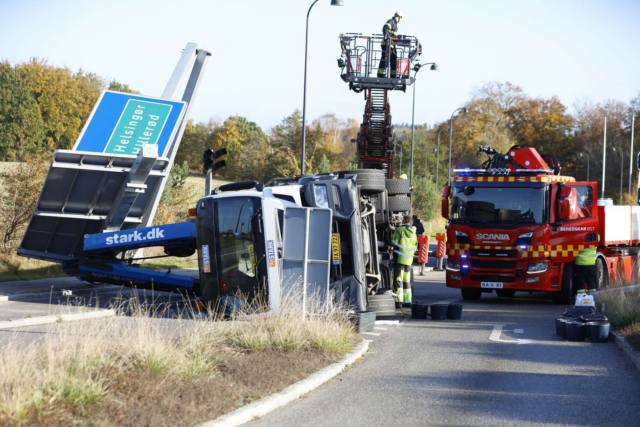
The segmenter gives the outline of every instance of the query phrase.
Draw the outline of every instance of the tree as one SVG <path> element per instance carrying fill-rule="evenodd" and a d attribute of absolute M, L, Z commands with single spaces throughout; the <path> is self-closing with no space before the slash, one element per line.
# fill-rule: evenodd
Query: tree
<path fill-rule="evenodd" d="M 11 67 L 5 63 L 0 70 L 0 160 L 5 161 L 23 161 L 27 153 L 33 153 L 37 152 L 45 137 L 44 124 L 37 103 L 30 93 L 29 89 Z"/>
<path fill-rule="evenodd" d="M 127 84 L 123 84 L 118 82 L 114 79 L 109 83 L 108 90 L 116 91 L 119 92 L 135 94 L 139 94 L 139 91 L 134 90 L 130 88 Z"/>
<path fill-rule="evenodd" d="M 34 59 L 30 61 L 16 66 L 16 72 L 30 89 L 31 94 L 38 104 L 46 132 L 45 145 L 49 151 L 72 148 L 83 126 L 86 122 L 101 92 L 106 85 L 100 77 L 92 73 L 85 73 L 82 69 L 75 73 L 68 68 L 60 68 L 50 65 L 44 60 Z"/>
<path fill-rule="evenodd" d="M 419 177 L 414 179 L 414 191 L 412 197 L 412 205 L 414 213 L 418 215 L 423 221 L 434 220 L 439 199 L 439 195 L 438 191 L 435 187 L 432 176 L 428 175 L 427 177 Z"/>
<path fill-rule="evenodd" d="M 323 155 L 321 160 L 318 166 L 318 173 L 327 173 L 332 172 L 332 167 L 330 162 L 326 155 Z"/>
<path fill-rule="evenodd" d="M 4 253 L 13 252 L 24 234 L 24 229 L 30 220 L 37 203 L 48 168 L 48 164 L 34 156 L 25 156 L 21 163 L 11 168 L 5 168 L 0 174 L 0 234 L 1 244 L 0 251 Z"/>

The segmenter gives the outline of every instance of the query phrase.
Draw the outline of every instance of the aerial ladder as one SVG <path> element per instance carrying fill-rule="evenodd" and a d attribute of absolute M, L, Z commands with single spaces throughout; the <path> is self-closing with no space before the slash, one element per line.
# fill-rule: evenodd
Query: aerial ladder
<path fill-rule="evenodd" d="M 356 139 L 351 141 L 357 144 L 358 169 L 376 169 L 384 171 L 386 179 L 394 178 L 395 147 L 399 142 L 395 138 L 389 101 L 389 92 L 393 90 L 401 90 L 405 92 L 407 87 L 414 83 L 416 74 L 420 67 L 416 61 L 423 51 L 417 37 L 402 35 L 389 39 L 384 45 L 385 36 L 378 34 L 367 36 L 357 33 L 347 33 L 340 36 L 342 53 L 337 65 L 342 69 L 341 76 L 342 80 L 349 84 L 350 89 L 357 93 L 364 92 L 365 106 L 363 121 Z M 391 76 L 392 64 L 392 44 L 395 45 L 396 61 L 396 76 Z M 384 55 L 387 59 L 385 64 L 381 61 Z"/>

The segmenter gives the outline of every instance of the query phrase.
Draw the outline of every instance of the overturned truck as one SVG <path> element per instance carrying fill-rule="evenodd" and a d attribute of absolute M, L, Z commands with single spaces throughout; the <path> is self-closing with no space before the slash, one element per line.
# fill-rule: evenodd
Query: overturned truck
<path fill-rule="evenodd" d="M 363 90 L 369 94 L 367 113 L 358 140 L 359 169 L 292 178 L 275 178 L 264 184 L 253 181 L 228 184 L 208 192 L 189 213 L 196 221 L 152 226 L 153 216 L 180 141 L 190 104 L 197 88 L 207 53 L 188 46 L 183 55 L 196 55 L 196 59 L 183 100 L 183 110 L 170 128 L 171 116 L 179 108 L 170 105 L 163 110 L 153 107 L 154 121 L 164 111 L 166 135 L 133 135 L 142 143 L 134 153 L 122 154 L 108 151 L 123 116 L 145 110 L 138 107 L 143 102 L 163 104 L 162 99 L 150 100 L 123 94 L 103 95 L 109 102 L 99 102 L 82 134 L 104 142 L 97 151 L 78 150 L 89 145 L 77 143 L 74 150 L 60 150 L 56 152 L 39 201 L 18 253 L 24 256 L 58 262 L 68 274 L 90 282 L 101 282 L 198 295 L 203 301 L 236 307 L 239 297 L 246 303 L 259 300 L 268 302 L 267 311 L 279 309 L 282 296 L 288 287 L 300 286 L 304 293 L 319 293 L 328 304 L 347 303 L 352 309 L 374 311 L 379 316 L 396 315 L 392 283 L 392 249 L 388 243 L 394 228 L 411 209 L 410 182 L 393 176 L 393 138 L 386 128 L 390 123 L 387 100 L 381 107 L 374 103 L 375 92 L 404 88 L 414 82 L 414 77 L 400 79 L 380 78 L 359 82 L 351 71 L 341 77 L 356 91 Z M 199 274 L 195 277 L 140 268 L 137 250 L 148 247 L 163 247 L 166 256 L 191 256 L 198 253 Z M 180 61 L 164 95 L 175 92 L 176 73 L 184 73 L 188 58 Z M 208 150 L 206 161 L 208 178 L 215 167 L 211 161 L 217 154 Z M 385 130 L 374 119 L 378 108 L 384 109 Z M 367 42 L 368 53 L 375 57 L 373 44 Z M 408 52 L 398 60 L 414 61 Z M 106 114 L 107 118 L 96 125 L 95 119 Z M 139 121 L 151 120 L 140 112 Z M 156 137 L 155 144 L 142 137 Z M 378 134 L 381 128 L 385 133 L 381 140 Z M 354 46 L 353 52 L 366 53 Z"/>

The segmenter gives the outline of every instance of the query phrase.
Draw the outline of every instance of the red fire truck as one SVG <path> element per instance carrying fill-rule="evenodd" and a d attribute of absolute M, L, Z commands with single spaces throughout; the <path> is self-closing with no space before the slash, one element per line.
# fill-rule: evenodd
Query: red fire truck
<path fill-rule="evenodd" d="M 516 291 L 539 292 L 550 292 L 557 303 L 568 304 L 578 290 L 573 285 L 573 262 L 580 251 L 588 247 L 597 247 L 597 285 L 599 290 L 619 278 L 633 279 L 638 273 L 640 246 L 640 206 L 602 206 L 598 203 L 596 182 L 576 182 L 574 178 L 560 175 L 560 164 L 552 154 L 542 156 L 533 148 L 514 146 L 505 155 L 489 147 L 481 147 L 478 154 L 486 153 L 489 157 L 479 169 L 456 169 L 452 185 L 443 189 L 442 216 L 448 219 L 447 244 L 446 283 L 448 287 L 460 288 L 464 300 L 479 300 L 484 292 L 496 292 L 498 296 L 511 297 Z"/>

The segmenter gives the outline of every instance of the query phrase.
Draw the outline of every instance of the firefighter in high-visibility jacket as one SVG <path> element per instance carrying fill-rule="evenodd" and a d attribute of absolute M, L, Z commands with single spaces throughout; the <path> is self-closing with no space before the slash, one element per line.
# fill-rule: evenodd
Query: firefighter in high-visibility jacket
<path fill-rule="evenodd" d="M 398 10 L 391 19 L 388 20 L 383 27 L 383 32 L 384 38 L 381 44 L 382 55 L 381 58 L 378 71 L 378 77 L 382 78 L 386 77 L 386 69 L 388 65 L 389 56 L 391 60 L 390 65 L 390 78 L 397 78 L 397 57 L 396 44 L 394 40 L 392 39 L 398 37 L 398 27 L 397 25 L 403 17 L 402 11 Z"/>
<path fill-rule="evenodd" d="M 417 249 L 417 241 L 416 228 L 411 225 L 411 217 L 407 215 L 403 219 L 403 224 L 395 229 L 392 237 L 391 244 L 395 247 L 394 254 L 394 278 L 396 293 L 397 293 L 396 300 L 397 304 L 411 304 L 411 296 L 410 270 L 414 254 Z"/>
<path fill-rule="evenodd" d="M 574 270 L 573 274 L 574 278 L 574 289 L 578 290 L 582 289 L 591 290 L 597 290 L 597 273 L 596 268 L 597 252 L 597 248 L 595 245 L 592 247 L 583 249 L 578 254 L 574 262 Z"/>

